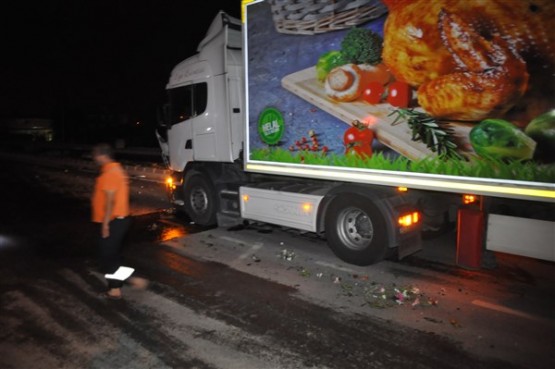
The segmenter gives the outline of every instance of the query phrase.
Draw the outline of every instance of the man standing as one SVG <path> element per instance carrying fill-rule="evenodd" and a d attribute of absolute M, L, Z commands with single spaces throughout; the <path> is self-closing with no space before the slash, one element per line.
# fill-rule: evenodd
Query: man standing
<path fill-rule="evenodd" d="M 129 207 L 129 188 L 128 177 L 122 165 L 114 160 L 112 148 L 108 144 L 102 143 L 94 146 L 92 152 L 93 159 L 100 167 L 100 175 L 96 178 L 92 200 L 92 221 L 100 225 L 99 234 L 99 262 L 101 271 L 106 274 L 114 274 L 122 264 L 124 239 L 130 226 Z M 112 299 L 121 299 L 122 295 L 121 290 L 124 281 L 106 276 L 108 289 L 102 296 Z"/>

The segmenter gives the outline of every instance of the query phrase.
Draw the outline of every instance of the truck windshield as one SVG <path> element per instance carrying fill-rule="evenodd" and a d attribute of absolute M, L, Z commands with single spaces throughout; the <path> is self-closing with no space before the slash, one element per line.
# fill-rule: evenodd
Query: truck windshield
<path fill-rule="evenodd" d="M 170 109 L 170 124 L 173 125 L 184 121 L 203 113 L 205 111 L 207 104 L 207 83 L 201 83 L 180 87 L 168 90 Z"/>

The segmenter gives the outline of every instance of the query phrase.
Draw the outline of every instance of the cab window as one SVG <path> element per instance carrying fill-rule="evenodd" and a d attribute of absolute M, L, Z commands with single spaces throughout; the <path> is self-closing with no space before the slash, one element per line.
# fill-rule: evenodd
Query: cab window
<path fill-rule="evenodd" d="M 184 121 L 203 113 L 205 111 L 207 104 L 207 83 L 201 83 L 180 87 L 168 90 L 170 110 L 170 124 L 173 125 Z"/>

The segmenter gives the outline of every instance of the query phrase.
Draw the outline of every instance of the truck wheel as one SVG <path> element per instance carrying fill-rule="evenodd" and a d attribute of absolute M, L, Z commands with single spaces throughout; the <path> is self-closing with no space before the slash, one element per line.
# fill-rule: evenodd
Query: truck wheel
<path fill-rule="evenodd" d="M 386 255 L 387 245 L 386 225 L 383 216 L 376 206 L 368 198 L 354 194 L 342 194 L 332 201 L 326 212 L 325 225 L 326 239 L 333 252 L 342 260 L 348 263 L 362 266 L 371 265 L 384 259 Z"/>
<path fill-rule="evenodd" d="M 217 222 L 216 217 L 218 206 L 216 192 L 213 185 L 205 175 L 201 174 L 195 174 L 186 180 L 184 188 L 184 204 L 185 210 L 193 222 L 203 226 L 214 226 Z"/>

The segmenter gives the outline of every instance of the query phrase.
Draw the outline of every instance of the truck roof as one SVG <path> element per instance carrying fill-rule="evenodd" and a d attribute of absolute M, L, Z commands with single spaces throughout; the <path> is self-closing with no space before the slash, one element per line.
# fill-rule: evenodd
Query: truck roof
<path fill-rule="evenodd" d="M 233 17 L 220 10 L 213 20 L 205 36 L 202 40 L 197 47 L 197 52 L 199 52 L 218 35 L 227 24 L 230 28 L 240 30 L 241 28 L 241 22 L 238 18 Z M 235 46 L 241 47 L 241 44 Z"/>
<path fill-rule="evenodd" d="M 233 17 L 222 11 L 219 11 L 213 20 L 206 34 L 197 47 L 197 53 L 177 64 L 172 71 L 166 89 L 178 87 L 192 82 L 196 80 L 205 79 L 207 75 L 224 72 L 216 69 L 220 69 L 223 67 L 215 62 L 213 57 L 203 57 L 203 51 L 209 50 L 213 44 L 215 48 L 221 48 L 222 44 L 229 49 L 238 50 L 242 50 L 241 29 L 241 23 L 239 19 Z M 233 64 L 234 60 L 229 58 L 228 63 Z M 227 31 L 227 35 L 222 35 L 223 31 Z M 221 42 L 225 39 L 225 43 Z"/>

